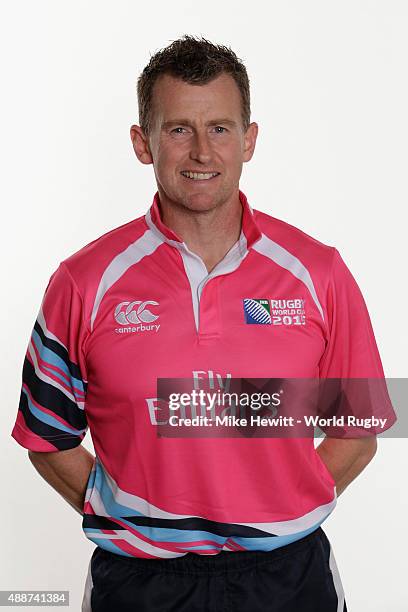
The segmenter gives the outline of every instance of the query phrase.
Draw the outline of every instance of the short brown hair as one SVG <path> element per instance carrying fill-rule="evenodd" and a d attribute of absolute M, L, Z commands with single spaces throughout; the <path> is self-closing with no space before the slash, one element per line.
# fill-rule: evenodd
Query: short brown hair
<path fill-rule="evenodd" d="M 160 75 L 168 74 L 191 84 L 206 84 L 223 73 L 230 74 L 234 79 L 240 91 L 242 102 L 242 120 L 245 131 L 250 123 L 250 100 L 249 81 L 246 68 L 242 62 L 229 47 L 214 44 L 204 38 L 199 38 L 189 35 L 185 35 L 154 54 L 138 79 L 137 84 L 137 91 L 139 111 L 139 124 L 147 136 L 152 126 L 152 95 L 154 84 Z"/>

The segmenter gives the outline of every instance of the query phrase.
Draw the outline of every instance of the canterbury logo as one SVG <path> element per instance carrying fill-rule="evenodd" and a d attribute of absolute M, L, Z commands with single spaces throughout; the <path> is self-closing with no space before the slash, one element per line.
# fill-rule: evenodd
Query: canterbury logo
<path fill-rule="evenodd" d="M 150 323 L 158 319 L 159 315 L 156 315 L 146 308 L 149 305 L 159 306 L 158 302 L 149 300 L 144 301 L 131 301 L 133 302 L 126 301 L 119 303 L 115 309 L 114 316 L 117 323 L 124 325 L 144 323 Z"/>

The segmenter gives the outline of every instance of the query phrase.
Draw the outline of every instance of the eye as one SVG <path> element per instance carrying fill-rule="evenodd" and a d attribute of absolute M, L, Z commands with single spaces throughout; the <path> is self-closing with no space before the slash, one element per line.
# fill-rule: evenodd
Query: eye
<path fill-rule="evenodd" d="M 177 127 L 173 129 L 172 128 L 171 132 L 177 134 L 182 134 L 184 129 L 186 128 L 181 127 Z"/>
<path fill-rule="evenodd" d="M 215 126 L 215 128 L 216 132 L 220 134 L 225 132 L 227 131 L 225 127 L 221 126 Z"/>

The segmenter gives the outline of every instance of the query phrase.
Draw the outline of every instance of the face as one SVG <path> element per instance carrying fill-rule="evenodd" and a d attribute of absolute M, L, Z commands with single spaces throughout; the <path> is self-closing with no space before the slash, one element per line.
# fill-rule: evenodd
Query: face
<path fill-rule="evenodd" d="M 153 163 L 160 199 L 169 203 L 183 206 L 191 210 L 209 210 L 237 198 L 243 162 L 250 161 L 254 151 L 258 126 L 253 122 L 245 132 L 242 122 L 240 92 L 234 80 L 230 75 L 224 73 L 206 85 L 193 85 L 168 75 L 159 76 L 153 90 L 152 128 L 147 139 L 139 126 L 131 126 L 131 136 L 136 155 L 142 163 Z"/>

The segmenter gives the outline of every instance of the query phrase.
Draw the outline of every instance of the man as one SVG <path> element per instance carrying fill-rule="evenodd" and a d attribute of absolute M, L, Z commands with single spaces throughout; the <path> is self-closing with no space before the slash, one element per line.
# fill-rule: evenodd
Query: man
<path fill-rule="evenodd" d="M 27 449 L 35 468 L 82 515 L 85 534 L 97 545 L 91 559 L 82 610 L 109 611 L 259 610 L 331 612 L 347 609 L 331 546 L 320 525 L 334 509 L 337 497 L 374 457 L 377 437 L 325 438 L 316 451 L 311 438 L 276 438 L 245 436 L 159 436 L 158 428 L 166 422 L 156 386 L 158 379 L 193 379 L 196 384 L 222 390 L 234 378 L 333 378 L 384 377 L 364 298 L 338 252 L 284 222 L 251 208 L 239 185 L 243 163 L 253 157 L 259 126 L 250 120 L 249 84 L 245 67 L 231 50 L 187 35 L 154 55 L 138 80 L 139 124 L 130 128 L 135 155 L 143 164 L 153 164 L 158 190 L 147 213 L 103 235 L 63 261 L 50 279 L 26 355 L 20 406 L 12 436 Z M 95 458 L 80 445 L 89 426 L 95 449 Z"/>

